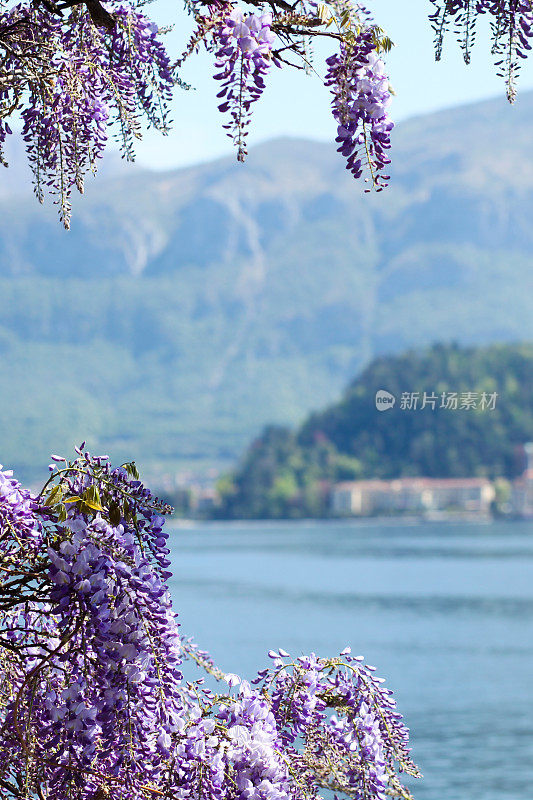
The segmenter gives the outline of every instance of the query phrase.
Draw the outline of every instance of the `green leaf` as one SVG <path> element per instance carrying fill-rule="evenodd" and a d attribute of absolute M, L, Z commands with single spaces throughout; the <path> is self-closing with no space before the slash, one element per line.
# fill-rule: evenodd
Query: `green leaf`
<path fill-rule="evenodd" d="M 85 506 L 86 506 L 92 510 L 99 511 L 104 511 L 104 509 L 101 504 L 91 500 L 84 499 L 82 502 L 84 507 Z"/>
<path fill-rule="evenodd" d="M 136 466 L 135 462 L 127 462 L 122 465 L 122 469 L 123 467 L 129 475 L 135 479 L 139 479 L 139 473 Z"/>
<path fill-rule="evenodd" d="M 58 485 L 53 488 L 44 502 L 44 505 L 51 507 L 55 505 L 61 501 L 63 492 L 61 486 Z"/>

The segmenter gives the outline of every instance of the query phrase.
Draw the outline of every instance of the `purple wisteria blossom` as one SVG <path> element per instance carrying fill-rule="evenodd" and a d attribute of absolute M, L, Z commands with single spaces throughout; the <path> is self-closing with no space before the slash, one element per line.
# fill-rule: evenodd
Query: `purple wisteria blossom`
<path fill-rule="evenodd" d="M 520 61 L 526 58 L 531 48 L 530 40 L 533 34 L 533 7 L 530 0 L 450 0 L 430 0 L 435 7 L 430 17 L 435 34 L 436 59 L 441 60 L 444 36 L 451 26 L 455 30 L 466 64 L 470 62 L 472 49 L 476 36 L 476 26 L 479 16 L 488 14 L 492 31 L 492 52 L 499 77 L 504 77 L 508 100 L 512 103 L 516 97 L 516 83 L 520 68 Z"/>
<path fill-rule="evenodd" d="M 133 158 L 133 145 L 145 122 L 165 133 L 169 127 L 169 104 L 174 87 L 191 88 L 177 75 L 186 58 L 204 47 L 215 56 L 215 77 L 221 84 L 218 96 L 220 110 L 227 116 L 224 127 L 237 148 L 237 159 L 244 160 L 252 107 L 262 95 L 270 66 L 305 69 L 308 74 L 317 73 L 312 46 L 317 37 L 334 44 L 334 53 L 327 59 L 325 81 L 333 94 L 332 110 L 338 124 L 337 143 L 351 173 L 358 178 L 364 173 L 374 189 L 386 187 L 392 124 L 388 110 L 391 94 L 383 59 L 393 43 L 373 21 L 363 4 L 349 0 L 298 0 L 294 2 L 253 0 L 184 0 L 193 21 L 193 32 L 181 57 L 171 60 L 162 43 L 162 31 L 146 16 L 144 0 L 121 4 L 113 0 L 24 0 L 18 3 L 0 0 L 0 162 L 6 164 L 2 148 L 13 127 L 10 118 L 22 119 L 22 134 L 34 176 L 36 196 L 42 201 L 47 192 L 54 198 L 65 226 L 70 224 L 70 196 L 75 187 L 82 192 L 86 173 L 95 171 L 111 135 L 119 138 L 125 158 Z M 514 101 L 520 65 L 531 49 L 533 10 L 530 0 L 431 0 L 437 60 L 441 58 L 444 36 L 451 27 L 457 35 L 467 64 L 470 60 L 479 17 L 489 18 L 492 34 L 492 51 L 498 74 L 505 79 L 509 101 Z"/>
<path fill-rule="evenodd" d="M 9 554 L 12 559 L 19 558 L 18 553 L 36 551 L 42 543 L 42 527 L 35 515 L 36 503 L 29 492 L 23 489 L 18 481 L 14 478 L 11 470 L 4 470 L 0 464 L 0 551 L 5 559 Z"/>
<path fill-rule="evenodd" d="M 170 563 L 164 516 L 168 511 L 142 484 L 132 463 L 113 469 L 107 457 L 93 458 L 81 446 L 74 462 L 54 455 L 48 484 L 38 497 L 30 497 L 8 473 L 0 471 L 0 568 L 5 576 L 0 586 L 0 789 L 6 800 L 33 798 L 52 800 L 143 800 L 160 797 L 176 800 L 201 797 L 211 800 L 319 800 L 322 788 L 359 800 L 382 800 L 386 795 L 411 796 L 399 783 L 397 769 L 417 775 L 408 750 L 408 734 L 391 696 L 370 668 L 346 652 L 335 658 L 302 657 L 292 660 L 285 651 L 271 651 L 272 666 L 261 672 L 252 684 L 234 674 L 225 674 L 191 640 L 180 635 L 167 586 Z M 180 672 L 185 658 L 196 662 L 220 687 L 217 691 L 200 679 L 187 683 Z"/>
<path fill-rule="evenodd" d="M 221 26 L 213 32 L 216 49 L 216 69 L 221 71 L 215 74 L 215 79 L 222 81 L 222 87 L 217 96 L 222 102 L 218 107 L 222 113 L 229 112 L 231 121 L 223 126 L 238 148 L 238 161 L 244 161 L 246 154 L 245 142 L 252 104 L 259 99 L 265 87 L 264 79 L 273 61 L 272 52 L 275 36 L 271 29 L 272 21 L 272 13 L 246 15 L 240 7 L 234 7 Z M 280 64 L 274 58 L 274 63 Z"/>
<path fill-rule="evenodd" d="M 141 136 L 141 119 L 164 132 L 167 128 L 168 106 L 175 80 L 173 66 L 158 36 L 158 29 L 150 19 L 138 11 L 119 5 L 111 6 L 113 27 L 98 27 L 84 5 L 71 10 L 68 22 L 37 5 L 19 4 L 8 10 L 0 10 L 0 44 L 6 51 L 0 74 L 0 118 L 12 107 L 19 106 L 23 123 L 22 135 L 34 175 L 35 193 L 42 203 L 46 189 L 55 197 L 65 227 L 70 225 L 70 196 L 74 186 L 82 193 L 87 171 L 95 171 L 111 133 L 115 131 L 127 157 L 133 157 L 132 140 Z M 4 122 L 0 127 L 0 146 L 10 131 Z"/>
<path fill-rule="evenodd" d="M 383 171 L 390 162 L 387 152 L 390 148 L 390 133 L 394 125 L 388 115 L 388 109 L 391 99 L 389 83 L 383 62 L 376 51 L 372 32 L 369 28 L 354 45 L 343 44 L 339 53 L 327 58 L 328 69 L 325 82 L 333 94 L 332 113 L 338 124 L 336 141 L 339 145 L 338 150 L 346 159 L 346 166 L 357 179 L 367 170 L 373 187 L 380 191 L 386 186 L 389 178 Z"/>

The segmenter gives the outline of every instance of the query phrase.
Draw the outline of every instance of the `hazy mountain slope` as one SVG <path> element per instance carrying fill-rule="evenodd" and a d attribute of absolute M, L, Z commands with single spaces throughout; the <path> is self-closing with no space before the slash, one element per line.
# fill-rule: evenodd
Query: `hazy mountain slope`
<path fill-rule="evenodd" d="M 414 120 L 399 127 L 395 137 L 393 182 L 387 193 L 364 196 L 331 146 L 285 139 L 254 148 L 245 167 L 229 159 L 170 173 L 131 172 L 91 183 L 84 198 L 76 198 L 72 232 L 63 233 L 52 208 L 44 211 L 31 199 L 12 196 L 0 203 L 0 387 L 7 415 L 0 428 L 0 460 L 27 472 L 32 464 L 47 463 L 47 454 L 86 436 L 92 448 L 109 451 L 114 458 L 136 458 L 152 473 L 169 472 L 181 464 L 228 463 L 265 421 L 293 422 L 332 399 L 372 355 L 432 341 L 454 339 L 465 343 L 532 339 L 533 162 L 527 156 L 533 145 L 533 94 L 523 94 L 514 110 L 499 100 Z"/>

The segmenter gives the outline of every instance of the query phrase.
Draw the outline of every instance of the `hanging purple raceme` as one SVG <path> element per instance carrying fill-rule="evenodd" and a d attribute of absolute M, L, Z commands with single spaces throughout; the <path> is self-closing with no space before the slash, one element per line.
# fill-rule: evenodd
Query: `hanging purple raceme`
<path fill-rule="evenodd" d="M 271 31 L 272 14 L 268 13 L 260 15 L 253 14 L 247 15 L 238 7 L 233 9 L 220 27 L 212 33 L 216 49 L 216 68 L 221 71 L 213 76 L 223 84 L 217 96 L 222 102 L 218 107 L 221 112 L 229 114 L 231 121 L 223 126 L 238 149 L 238 161 L 244 161 L 246 154 L 246 138 L 253 103 L 259 99 L 265 87 L 264 79 L 272 63 L 277 63 L 272 57 L 272 48 L 276 35 Z"/>
<path fill-rule="evenodd" d="M 113 24 L 109 27 L 97 27 L 84 5 L 71 10 L 68 23 L 41 7 L 21 4 L 0 14 L 0 30 L 10 30 L 6 69 L 13 75 L 13 81 L 3 84 L 0 80 L 0 110 L 24 96 L 21 112 L 23 123 L 22 133 L 34 175 L 36 196 L 42 202 L 46 191 L 50 192 L 59 206 L 60 216 L 66 228 L 70 223 L 70 196 L 73 188 L 83 191 L 84 177 L 89 170 L 95 170 L 107 144 L 110 132 L 114 130 L 127 157 L 133 157 L 132 141 L 141 135 L 141 119 L 164 132 L 168 129 L 168 106 L 175 81 L 173 66 L 158 36 L 157 26 L 141 13 L 121 5 L 111 6 Z M 0 145 L 5 137 L 6 129 L 0 129 Z"/>
<path fill-rule="evenodd" d="M 478 16 L 485 15 L 489 16 L 492 33 L 492 50 L 498 75 L 505 80 L 508 101 L 513 102 L 516 97 L 516 84 L 520 69 L 520 63 L 531 49 L 531 39 L 533 35 L 533 8 L 530 0 L 454 0 L 446 2 L 442 0 L 431 0 L 435 8 L 429 17 L 435 33 L 435 49 L 437 61 L 442 57 L 443 40 L 446 33 L 453 28 L 462 49 L 465 62 L 469 64 L 471 57 L 471 50 L 475 41 Z"/>
<path fill-rule="evenodd" d="M 390 162 L 388 151 L 390 147 L 390 133 L 394 126 L 387 112 L 391 99 L 389 83 L 382 60 L 376 51 L 371 29 L 367 27 L 353 45 L 341 44 L 340 52 L 329 57 L 326 61 L 328 67 L 325 82 L 333 94 L 332 113 L 338 125 L 336 139 L 338 150 L 346 159 L 346 167 L 357 179 L 367 170 L 369 175 L 366 180 L 371 182 L 373 187 L 380 191 L 386 186 L 389 177 L 384 171 Z"/>
<path fill-rule="evenodd" d="M 396 761 L 402 771 L 417 776 L 418 772 L 410 757 L 407 730 L 391 693 L 374 674 L 375 668 L 363 665 L 361 657 L 352 657 L 348 648 L 338 657 L 330 659 L 317 658 L 314 654 L 291 661 L 289 655 L 283 651 L 269 653 L 275 666 L 260 673 L 255 683 L 272 698 L 272 709 L 281 741 L 288 749 L 302 739 L 306 743 L 300 763 L 304 774 L 312 783 L 318 770 L 321 775 L 321 785 L 334 791 L 344 793 L 361 800 L 372 798 L 384 800 L 388 790 L 401 790 L 394 770 Z"/>
<path fill-rule="evenodd" d="M 166 508 L 140 483 L 134 464 L 113 468 L 106 457 L 93 458 L 81 446 L 73 462 L 54 455 L 50 478 L 39 497 L 32 497 L 6 472 L 0 471 L 0 569 L 5 577 L 0 586 L 0 787 L 6 800 L 38 797 L 71 800 L 145 800 L 149 798 L 231 800 L 319 800 L 323 787 L 359 800 L 383 800 L 386 792 L 409 798 L 409 793 L 398 783 L 397 768 L 417 775 L 407 748 L 407 733 L 390 694 L 372 672 L 347 652 L 330 660 L 312 656 L 291 661 L 285 652 L 270 653 L 275 665 L 259 674 L 256 687 L 217 668 L 206 653 L 179 634 L 167 584 L 170 573 L 168 540 L 163 525 Z M 186 683 L 180 671 L 185 658 L 195 662 L 223 687 L 216 692 L 200 679 Z"/>
<path fill-rule="evenodd" d="M 6 164 L 2 145 L 11 131 L 8 121 L 15 114 L 23 119 L 23 135 L 34 177 L 36 196 L 42 201 L 46 193 L 52 194 L 66 228 L 70 223 L 70 197 L 75 186 L 81 192 L 87 171 L 95 171 L 111 134 L 119 138 L 125 157 L 133 159 L 133 143 L 141 135 L 142 120 L 166 133 L 169 123 L 169 103 L 174 85 L 189 88 L 176 74 L 187 57 L 204 46 L 216 56 L 219 108 L 226 116 L 224 127 L 237 148 L 237 158 L 244 161 L 251 111 L 265 89 L 265 79 L 272 64 L 294 66 L 312 72 L 312 45 L 317 36 L 337 41 L 338 52 L 327 60 L 326 84 L 333 93 L 332 110 L 338 126 L 337 143 L 353 176 L 366 178 L 378 191 L 387 185 L 392 122 L 388 114 L 391 92 L 381 56 L 389 50 L 393 43 L 373 22 L 363 4 L 349 0 L 298 0 L 294 3 L 278 1 L 237 5 L 229 0 L 185 0 L 196 26 L 181 57 L 171 63 L 161 41 L 159 28 L 138 9 L 146 4 L 141 0 L 125 5 L 106 0 L 70 0 L 56 4 L 43 0 L 25 1 L 12 6 L 0 1 L 0 163 Z M 509 101 L 514 101 L 520 66 L 532 48 L 533 12 L 532 0 L 431 0 L 437 60 L 441 58 L 444 36 L 451 29 L 456 33 L 466 62 L 470 61 L 479 16 L 489 20 L 492 33 L 492 51 L 498 74 L 505 80 Z"/>
<path fill-rule="evenodd" d="M 139 136 L 140 119 L 144 116 L 152 126 L 166 133 L 170 122 L 168 104 L 172 97 L 172 90 L 175 83 L 174 69 L 167 52 L 158 36 L 158 26 L 144 15 L 125 6 L 120 6 L 112 10 L 116 24 L 106 41 L 106 67 L 111 77 L 113 91 L 118 92 L 123 101 L 116 103 L 116 117 L 118 122 L 135 136 Z"/>

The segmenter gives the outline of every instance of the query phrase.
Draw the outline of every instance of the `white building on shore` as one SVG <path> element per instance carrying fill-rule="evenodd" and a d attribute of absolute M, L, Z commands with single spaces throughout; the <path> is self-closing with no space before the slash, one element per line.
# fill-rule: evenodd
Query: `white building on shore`
<path fill-rule="evenodd" d="M 526 457 L 526 466 L 523 474 L 513 481 L 512 488 L 511 502 L 513 513 L 519 517 L 528 518 L 533 518 L 533 442 L 529 442 L 524 445 Z"/>
<path fill-rule="evenodd" d="M 336 516 L 367 516 L 383 514 L 393 514 L 437 512 L 459 512 L 482 516 L 490 515 L 491 504 L 495 498 L 494 485 L 486 478 L 449 478 L 443 479 L 421 478 L 401 478 L 392 481 L 372 480 L 343 482 L 332 486 L 330 501 L 332 513 Z"/>

